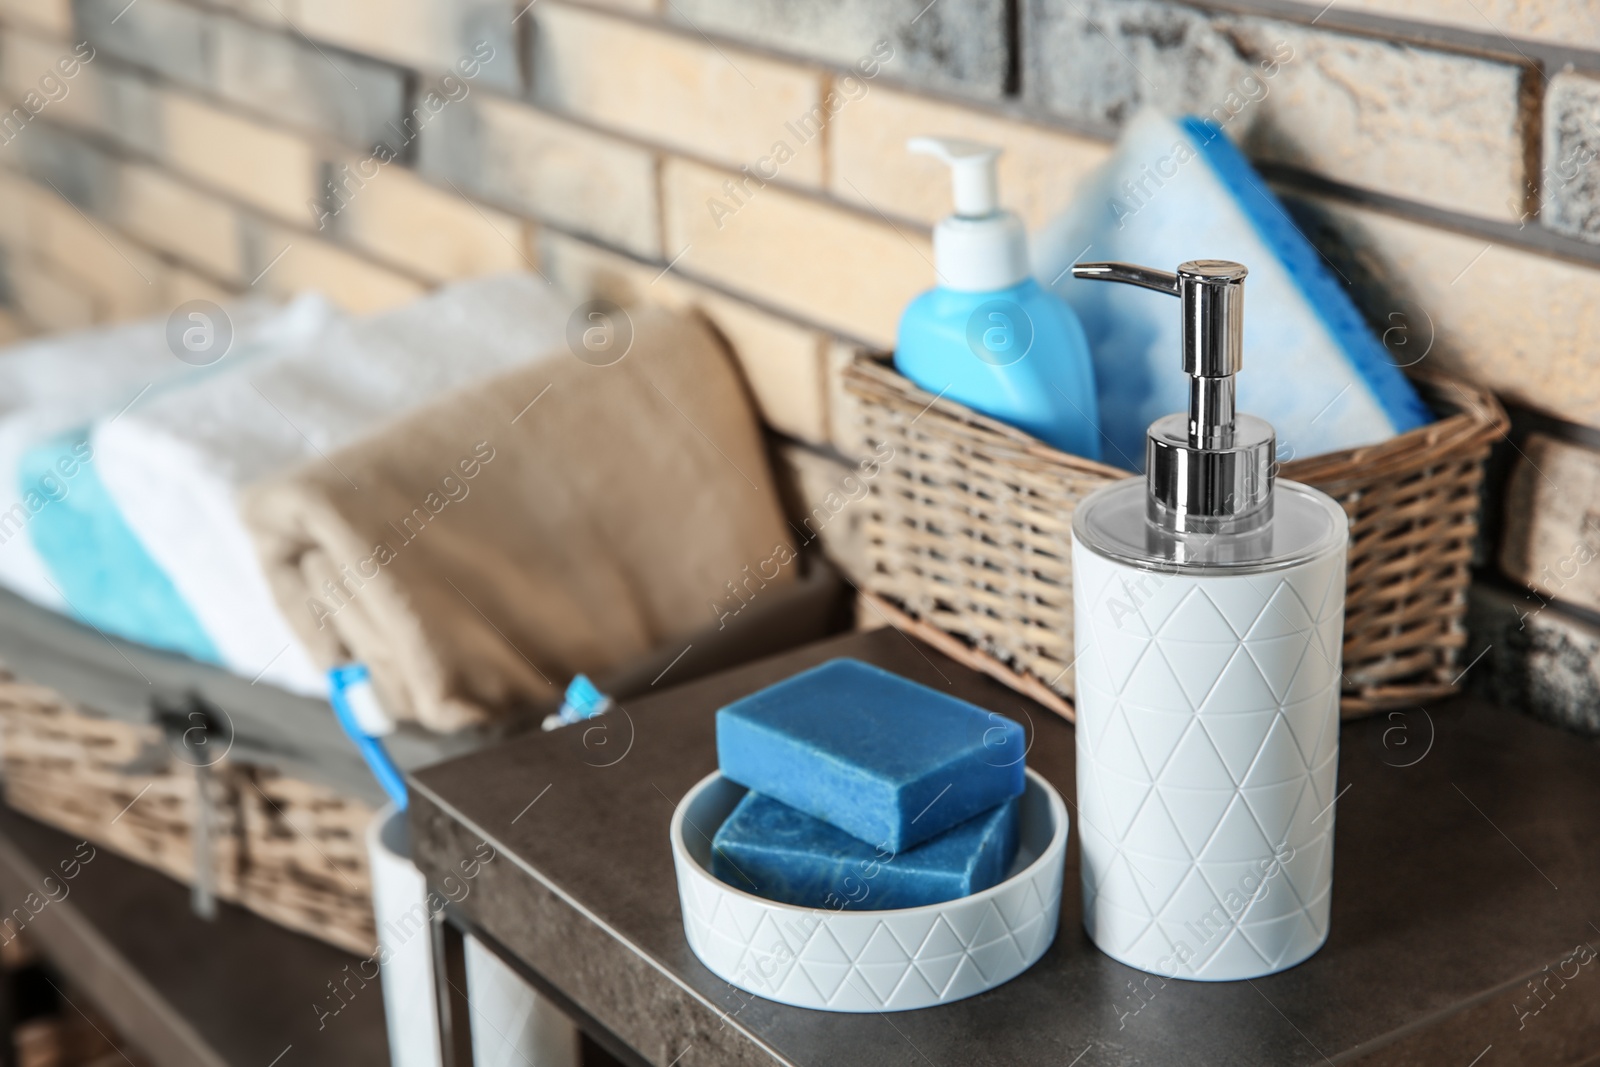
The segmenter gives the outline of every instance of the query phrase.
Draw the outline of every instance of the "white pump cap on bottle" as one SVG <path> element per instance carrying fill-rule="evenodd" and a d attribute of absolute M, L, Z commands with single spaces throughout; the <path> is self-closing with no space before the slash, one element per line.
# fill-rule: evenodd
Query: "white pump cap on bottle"
<path fill-rule="evenodd" d="M 933 155 L 951 168 L 955 213 L 940 221 L 934 231 L 935 262 L 940 283 L 951 290 L 973 292 L 993 291 L 1014 286 L 1030 276 L 1026 237 L 1020 218 L 999 208 L 996 163 L 1001 150 L 997 147 L 960 139 L 924 136 L 911 139 L 906 146 L 913 153 Z"/>

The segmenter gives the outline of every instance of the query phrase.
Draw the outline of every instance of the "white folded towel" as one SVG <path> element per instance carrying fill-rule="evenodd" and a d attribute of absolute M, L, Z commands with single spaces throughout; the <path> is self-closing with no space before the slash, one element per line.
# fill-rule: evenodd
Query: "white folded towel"
<path fill-rule="evenodd" d="M 282 617 L 262 574 L 255 548 L 237 510 L 237 494 L 249 483 L 313 459 L 328 463 L 328 456 L 387 422 L 449 391 L 536 357 L 563 344 L 571 305 L 538 278 L 520 273 L 465 281 L 383 315 L 341 322 L 304 349 L 188 388 L 143 398 L 120 417 L 96 423 L 91 440 L 102 482 L 127 524 L 171 580 L 230 670 L 312 696 L 326 693 L 326 681 Z"/>
<path fill-rule="evenodd" d="M 97 419 L 116 421 L 118 413 L 138 397 L 152 397 L 270 355 L 271 351 L 312 337 L 340 316 L 323 298 L 309 294 L 282 308 L 263 300 L 242 301 L 224 309 L 232 325 L 233 341 L 224 359 L 212 366 L 194 366 L 177 358 L 169 346 L 166 317 L 23 342 L 0 352 L 0 584 L 45 606 L 64 611 L 71 609 L 30 537 L 33 516 L 67 496 L 95 471 L 92 466 L 27 493 L 18 466 L 29 449 L 60 435 L 85 430 Z"/>

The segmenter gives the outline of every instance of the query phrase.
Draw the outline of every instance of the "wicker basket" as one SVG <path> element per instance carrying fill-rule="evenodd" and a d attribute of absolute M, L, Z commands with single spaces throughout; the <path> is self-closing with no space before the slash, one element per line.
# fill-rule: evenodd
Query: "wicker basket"
<path fill-rule="evenodd" d="M 190 884 L 195 878 L 194 836 L 199 776 L 192 767 L 171 758 L 160 728 L 95 717 L 71 707 L 56 691 L 0 673 L 0 710 L 6 802 L 16 810 Z M 363 956 L 377 945 L 363 832 L 374 810 L 328 789 L 225 758 L 210 769 L 213 877 L 216 894 L 284 926 Z"/>
<path fill-rule="evenodd" d="M 877 355 L 861 352 L 846 368 L 843 381 L 861 454 L 893 448 L 872 488 L 866 521 L 867 569 L 854 578 L 899 621 L 912 620 L 930 637 L 958 637 L 963 658 L 1033 695 L 1073 695 L 1070 530 L 1074 507 L 1088 493 L 1129 472 L 1060 452 L 1020 431 L 916 388 Z M 1455 690 L 1458 652 L 1467 641 L 1463 621 L 1484 460 L 1509 421 L 1493 395 L 1454 378 L 1418 371 L 1412 381 L 1440 417 L 1436 422 L 1377 445 L 1286 463 L 1283 476 L 1318 486 L 1339 501 L 1353 520 L 1346 607 L 1343 714 L 1348 717 L 1446 695 Z M 1045 700 L 1070 716 L 1064 701 Z"/>

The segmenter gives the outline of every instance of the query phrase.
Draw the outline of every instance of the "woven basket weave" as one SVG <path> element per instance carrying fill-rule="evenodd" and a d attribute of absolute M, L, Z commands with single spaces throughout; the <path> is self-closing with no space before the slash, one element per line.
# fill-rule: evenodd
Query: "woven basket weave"
<path fill-rule="evenodd" d="M 92 716 L 72 707 L 56 692 L 0 672 L 0 711 L 6 803 L 18 811 L 190 884 L 195 880 L 195 833 L 199 778 L 193 768 L 172 758 L 160 728 Z M 270 920 L 363 956 L 377 945 L 363 832 L 374 810 L 325 788 L 226 758 L 210 768 L 213 883 L 217 897 L 234 902 Z"/>
<path fill-rule="evenodd" d="M 862 453 L 894 449 L 872 484 L 866 519 L 867 566 L 856 582 L 917 623 L 959 638 L 977 664 L 1026 692 L 1073 693 L 1070 529 L 1076 502 L 1127 471 L 1065 454 L 1014 428 L 916 388 L 877 355 L 860 352 L 843 373 L 852 426 Z M 1342 712 L 1349 717 L 1447 695 L 1455 690 L 1458 653 L 1467 640 L 1463 622 L 1484 460 L 1509 421 L 1493 394 L 1442 374 L 1415 372 L 1413 381 L 1440 419 L 1377 445 L 1286 463 L 1281 475 L 1317 486 L 1339 501 L 1353 520 L 1347 591 Z"/>

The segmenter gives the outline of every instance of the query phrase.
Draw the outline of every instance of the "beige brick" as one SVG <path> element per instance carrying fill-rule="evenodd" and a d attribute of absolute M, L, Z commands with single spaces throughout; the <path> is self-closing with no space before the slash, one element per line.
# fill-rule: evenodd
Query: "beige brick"
<path fill-rule="evenodd" d="M 102 322 L 118 322 L 145 317 L 167 311 L 170 267 L 161 260 L 127 242 L 119 242 L 121 256 L 106 248 L 96 257 L 68 261 L 74 273 L 81 278 L 94 298 Z"/>
<path fill-rule="evenodd" d="M 1096 124 L 1120 124 L 1145 106 L 1171 114 L 1197 114 L 1217 121 L 1252 158 L 1290 164 L 1326 178 L 1455 211 L 1503 220 L 1520 219 L 1524 186 L 1524 139 L 1519 109 L 1524 65 L 1232 12 L 1209 12 L 1165 0 L 1025 0 L 1023 95 L 1054 113 Z"/>
<path fill-rule="evenodd" d="M 1294 59 L 1284 63 L 1260 109 L 1247 109 L 1240 139 L 1251 157 L 1297 166 L 1332 179 L 1474 215 L 1512 221 L 1522 218 L 1525 181 L 1520 89 L 1523 72 L 1517 65 L 1337 34 L 1307 32 L 1287 23 L 1245 22 L 1232 32 L 1260 55 L 1287 41 L 1294 49 Z"/>
<path fill-rule="evenodd" d="M 1425 352 L 1429 364 L 1474 380 L 1519 403 L 1579 423 L 1600 427 L 1600 373 L 1595 366 L 1594 339 L 1600 335 L 1600 271 L 1525 250 L 1423 225 L 1364 208 L 1284 194 L 1306 205 L 1311 219 L 1330 228 L 1336 240 L 1317 238 L 1351 277 L 1371 276 L 1371 284 L 1358 296 L 1370 321 L 1406 325 L 1409 344 Z M 1348 263 L 1332 250 L 1341 244 L 1348 249 Z"/>
<path fill-rule="evenodd" d="M 303 225 L 308 217 L 307 203 L 316 195 L 317 158 L 312 146 L 303 139 L 213 107 L 178 93 L 167 93 L 163 100 L 164 153 L 168 162 L 175 168 L 260 208 Z"/>
<path fill-rule="evenodd" d="M 71 45 L 61 40 L 50 39 L 8 28 L 0 37 L 0 85 L 11 102 L 21 103 L 32 93 L 51 121 L 82 125 L 98 110 L 93 91 L 85 91 L 86 73 L 94 64 L 85 65 L 77 58 Z M 70 79 L 63 73 L 68 70 L 75 72 Z"/>
<path fill-rule="evenodd" d="M 656 164 L 650 152 L 527 106 L 484 95 L 447 109 L 422 131 L 422 170 L 442 184 L 450 183 L 523 214 L 591 235 L 645 257 L 660 254 L 660 232 L 656 203 Z"/>
<path fill-rule="evenodd" d="M 343 309 L 356 314 L 377 312 L 412 300 L 426 291 L 421 283 L 378 265 L 356 254 L 316 238 L 294 231 L 271 227 L 264 230 L 258 240 L 261 273 L 250 287 L 286 298 L 310 289 L 318 290 Z"/>
<path fill-rule="evenodd" d="M 702 310 L 728 340 L 738 358 L 748 384 L 767 425 L 781 433 L 811 443 L 824 443 L 828 436 L 824 350 L 826 341 L 823 335 L 720 294 L 700 290 L 686 295 L 689 305 Z"/>
<path fill-rule="evenodd" d="M 65 36 L 71 33 L 73 26 L 70 0 L 0 0 L 0 19 L 9 24 L 20 25 L 53 34 Z"/>
<path fill-rule="evenodd" d="M 1535 433 L 1524 440 L 1507 485 L 1500 562 L 1504 573 L 1542 595 L 1600 612 L 1600 451 Z"/>
<path fill-rule="evenodd" d="M 201 193 L 156 167 L 130 162 L 119 169 L 114 216 L 122 228 L 150 246 L 169 253 L 224 280 L 245 281 L 239 210 L 227 202 Z"/>
<path fill-rule="evenodd" d="M 1341 0 L 1337 11 L 1361 11 L 1457 27 L 1492 38 L 1523 38 L 1579 48 L 1600 49 L 1600 20 L 1591 4 L 1560 0 Z"/>
<path fill-rule="evenodd" d="M 35 259 L 10 264 L 7 270 L 15 304 L 23 317 L 31 324 L 44 332 L 59 332 L 87 328 L 100 320 L 96 303 L 82 281 L 52 266 Z"/>
<path fill-rule="evenodd" d="M 8 170 L 0 170 L 0 243 L 9 248 L 31 250 L 35 212 L 34 207 L 36 200 L 45 195 L 40 187 Z"/>
<path fill-rule="evenodd" d="M 899 91 L 874 83 L 866 83 L 866 93 L 837 112 L 830 129 L 829 191 L 839 198 L 930 225 L 952 211 L 949 169 L 933 158 L 909 153 L 905 146 L 910 137 L 925 134 L 964 138 L 994 144 L 1005 150 L 998 163 L 1002 204 L 1022 217 L 1030 229 L 1041 227 L 1070 202 L 1081 180 L 1110 155 L 1102 142 Z"/>
<path fill-rule="evenodd" d="M 529 252 L 525 222 L 518 218 L 474 204 L 452 190 L 435 188 L 396 164 L 385 166 L 358 188 L 353 182 L 360 180 L 359 160 L 351 160 L 344 164 L 352 169 L 334 173 L 336 185 L 351 175 L 350 194 L 340 211 L 329 220 L 329 229 L 343 240 L 428 279 L 443 281 L 500 271 L 533 269 L 535 264 Z"/>
<path fill-rule="evenodd" d="M 174 307 L 191 300 L 202 299 L 219 304 L 223 304 L 236 298 L 240 291 L 239 287 L 220 283 L 201 274 L 179 267 L 170 269 L 167 286 L 167 303 Z"/>
<path fill-rule="evenodd" d="M 99 53 L 88 62 L 80 63 L 74 77 L 63 79 L 67 94 L 49 103 L 39 116 L 47 122 L 99 134 L 126 148 L 153 155 L 161 150 L 159 93 L 145 76 L 114 66 Z M 4 52 L 0 59 L 0 69 L 7 91 L 18 97 L 37 86 L 45 70 L 55 68 L 59 74 L 58 62 L 73 54 L 69 45 L 7 32 L 4 39 Z"/>
<path fill-rule="evenodd" d="M 25 338 L 29 332 L 23 322 L 14 314 L 5 310 L 0 310 L 0 346 L 10 345 Z"/>
<path fill-rule="evenodd" d="M 646 140 L 663 143 L 738 169 L 746 164 L 764 177 L 812 187 L 822 182 L 823 154 L 821 127 L 827 120 L 822 106 L 822 77 L 815 71 L 657 29 L 592 10 L 547 3 L 538 8 L 537 52 L 532 66 L 539 102 Z"/>
<path fill-rule="evenodd" d="M 376 0 L 313 0 L 296 13 L 299 23 L 310 36 L 342 45 L 354 51 L 373 54 L 430 69 L 446 67 L 456 59 L 447 49 L 441 52 L 437 21 L 431 4 L 423 0 L 397 0 L 389 4 Z"/>
<path fill-rule="evenodd" d="M 698 275 L 803 319 L 881 345 L 892 346 L 899 315 L 912 297 L 935 283 L 929 236 L 773 186 L 757 189 L 731 215 L 713 211 L 711 206 L 731 204 L 723 185 L 729 173 L 680 160 L 668 160 L 663 169 L 663 196 L 669 258 L 688 275 Z"/>
<path fill-rule="evenodd" d="M 73 278 L 94 300 L 98 321 L 117 321 L 159 312 L 164 302 L 166 265 L 102 221 L 92 221 L 67 202 L 50 195 L 36 200 L 33 243 L 35 254 L 53 265 L 61 276 Z"/>
<path fill-rule="evenodd" d="M 703 312 L 726 338 L 741 367 L 765 423 L 777 431 L 807 442 L 824 443 L 828 438 L 823 335 L 683 278 L 551 230 L 540 237 L 541 259 L 548 277 L 578 302 L 601 296 L 624 306 L 644 302 Z"/>

